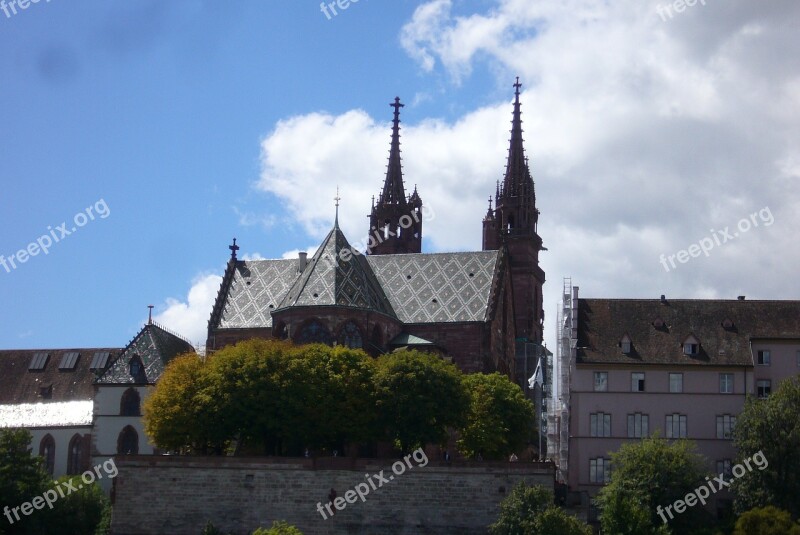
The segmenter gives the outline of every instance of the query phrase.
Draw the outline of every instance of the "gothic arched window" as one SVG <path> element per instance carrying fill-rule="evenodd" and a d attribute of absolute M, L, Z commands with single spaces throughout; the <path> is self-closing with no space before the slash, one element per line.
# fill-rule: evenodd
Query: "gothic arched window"
<path fill-rule="evenodd" d="M 363 347 L 363 338 L 360 329 L 354 321 L 348 320 L 340 330 L 338 340 L 339 345 L 355 349 L 359 349 Z"/>
<path fill-rule="evenodd" d="M 39 450 L 39 455 L 43 458 L 46 470 L 52 476 L 54 472 L 55 448 L 55 442 L 53 438 L 50 434 L 46 434 L 41 440 Z"/>
<path fill-rule="evenodd" d="M 120 404 L 120 416 L 140 416 L 140 396 L 137 390 L 131 387 L 129 388 L 123 393 Z"/>
<path fill-rule="evenodd" d="M 83 439 L 79 434 L 75 434 L 72 438 L 69 443 L 68 455 L 67 472 L 68 475 L 77 475 L 82 472 L 84 463 L 83 460 L 84 452 L 83 443 Z"/>
<path fill-rule="evenodd" d="M 321 343 L 331 345 L 334 339 L 329 331 L 319 320 L 315 319 L 308 322 L 301 328 L 297 337 L 297 342 L 301 344 L 314 343 Z"/>
<path fill-rule="evenodd" d="M 132 426 L 128 425 L 121 432 L 118 438 L 117 451 L 118 454 L 134 455 L 138 454 L 138 434 Z"/>

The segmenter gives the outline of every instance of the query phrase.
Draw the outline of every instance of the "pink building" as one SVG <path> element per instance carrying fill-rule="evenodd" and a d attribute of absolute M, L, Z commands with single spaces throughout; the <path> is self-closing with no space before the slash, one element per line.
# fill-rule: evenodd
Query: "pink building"
<path fill-rule="evenodd" d="M 697 444 L 697 451 L 708 459 L 710 472 L 728 472 L 736 454 L 730 434 L 747 396 L 767 397 L 781 380 L 800 373 L 800 301 L 697 300 L 639 299 L 578 299 L 578 288 L 566 289 L 560 345 L 561 385 L 558 408 L 551 419 L 551 453 L 559 464 L 560 475 L 571 491 L 593 496 L 609 477 L 609 455 L 623 444 L 657 432 L 664 438 L 689 438 Z M 717 495 L 717 508 L 728 506 L 730 495 Z"/>

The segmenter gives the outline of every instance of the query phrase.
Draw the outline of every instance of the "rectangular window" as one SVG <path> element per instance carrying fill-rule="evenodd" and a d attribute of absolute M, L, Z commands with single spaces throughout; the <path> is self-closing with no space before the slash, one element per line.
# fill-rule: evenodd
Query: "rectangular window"
<path fill-rule="evenodd" d="M 590 459 L 590 483 L 607 483 L 610 479 L 610 459 L 600 458 Z"/>
<path fill-rule="evenodd" d="M 62 357 L 59 367 L 60 370 L 70 370 L 74 369 L 80 356 L 79 352 L 66 352 Z"/>
<path fill-rule="evenodd" d="M 594 372 L 594 391 L 602 391 L 604 392 L 608 390 L 608 372 Z"/>
<path fill-rule="evenodd" d="M 649 416 L 641 413 L 636 413 L 632 414 L 628 414 L 628 438 L 641 438 L 649 436 Z"/>
<path fill-rule="evenodd" d="M 90 367 L 91 370 L 100 370 L 105 369 L 107 363 L 111 352 L 105 351 L 95 352 Z"/>
<path fill-rule="evenodd" d="M 719 393 L 732 394 L 733 392 L 733 383 L 734 375 L 731 373 L 719 373 Z"/>
<path fill-rule="evenodd" d="M 637 372 L 631 373 L 631 391 L 636 392 L 645 392 L 645 373 Z"/>
<path fill-rule="evenodd" d="M 687 438 L 687 416 L 679 414 L 666 415 L 665 434 L 667 438 Z"/>
<path fill-rule="evenodd" d="M 593 437 L 611 437 L 611 415 L 604 413 L 592 413 L 590 416 L 590 435 Z"/>
<path fill-rule="evenodd" d="M 718 439 L 732 439 L 732 431 L 736 421 L 736 417 L 732 415 L 718 415 L 716 418 L 716 435 Z"/>
<path fill-rule="evenodd" d="M 768 397 L 771 393 L 771 380 L 758 380 L 757 383 L 757 397 L 763 399 Z"/>
<path fill-rule="evenodd" d="M 33 356 L 29 365 L 29 370 L 43 370 L 48 362 L 49 354 L 45 352 L 36 352 Z"/>
<path fill-rule="evenodd" d="M 724 480 L 728 480 L 732 478 L 732 463 L 731 459 L 724 459 L 716 461 L 716 473 L 724 476 Z"/>
<path fill-rule="evenodd" d="M 699 348 L 698 344 L 690 343 L 685 343 L 684 346 L 684 354 L 688 356 L 692 356 L 697 354 L 699 349 Z"/>
<path fill-rule="evenodd" d="M 769 366 L 771 363 L 771 354 L 769 350 L 759 350 L 757 353 L 757 364 L 760 365 Z"/>
<path fill-rule="evenodd" d="M 669 373 L 669 391 L 672 393 L 679 393 L 683 392 L 683 373 Z"/>

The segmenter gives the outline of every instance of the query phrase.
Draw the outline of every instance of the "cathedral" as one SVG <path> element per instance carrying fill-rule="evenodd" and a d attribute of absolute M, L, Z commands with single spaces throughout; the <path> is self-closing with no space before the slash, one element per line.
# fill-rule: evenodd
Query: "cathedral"
<path fill-rule="evenodd" d="M 317 342 L 361 348 L 374 356 L 404 347 L 434 352 L 456 364 L 464 372 L 501 372 L 519 381 L 533 370 L 517 370 L 521 347 L 541 344 L 543 331 L 542 288 L 546 277 L 539 265 L 539 252 L 545 250 L 537 228 L 538 221 L 534 185 L 524 150 L 519 83 L 516 79 L 511 134 L 504 179 L 495 185 L 494 208 L 489 196 L 489 208 L 482 220 L 482 251 L 422 254 L 424 204 L 416 186 L 410 195 L 406 195 L 400 153 L 400 99 L 395 97 L 389 160 L 383 186 L 369 216 L 369 244 L 363 252 L 353 248 L 337 223 L 339 216 L 311 259 L 302 251 L 296 259 L 240 260 L 235 240 L 208 326 L 207 351 L 211 353 L 227 345 L 253 337 L 287 339 L 299 344 Z"/>

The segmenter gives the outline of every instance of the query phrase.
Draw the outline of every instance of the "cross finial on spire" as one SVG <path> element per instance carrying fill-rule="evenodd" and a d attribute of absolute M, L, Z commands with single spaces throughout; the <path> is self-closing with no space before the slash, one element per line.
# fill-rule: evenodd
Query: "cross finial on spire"
<path fill-rule="evenodd" d="M 399 96 L 395 98 L 394 103 L 390 103 L 390 106 L 394 108 L 395 110 L 394 114 L 395 122 L 399 122 L 399 109 L 405 105 L 400 102 L 400 100 Z"/>
<path fill-rule="evenodd" d="M 521 85 L 519 81 L 519 77 L 517 75 L 515 84 L 513 84 L 513 87 L 515 87 L 515 97 L 518 102 L 519 97 Z"/>
<path fill-rule="evenodd" d="M 236 261 L 237 256 L 237 252 L 240 248 L 240 247 L 236 245 L 236 238 L 233 238 L 233 243 L 229 248 L 231 251 L 231 258 Z"/>
<path fill-rule="evenodd" d="M 338 225 L 339 202 L 341 199 L 339 195 L 339 188 L 337 184 L 336 192 L 336 196 L 334 197 L 335 205 L 335 224 Z"/>
<path fill-rule="evenodd" d="M 151 325 L 152 323 L 152 311 L 154 307 L 154 305 L 148 305 L 149 313 L 148 321 L 148 325 Z"/>

